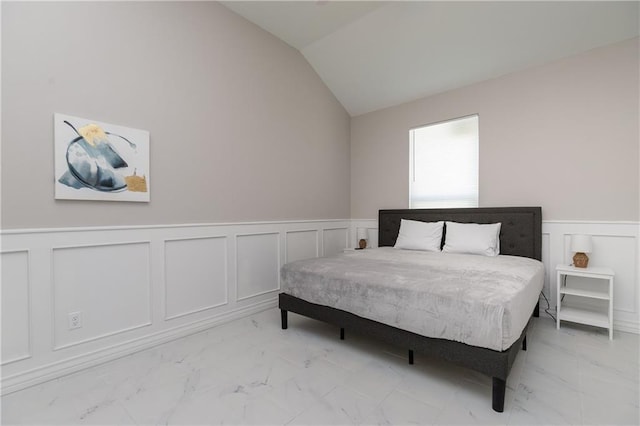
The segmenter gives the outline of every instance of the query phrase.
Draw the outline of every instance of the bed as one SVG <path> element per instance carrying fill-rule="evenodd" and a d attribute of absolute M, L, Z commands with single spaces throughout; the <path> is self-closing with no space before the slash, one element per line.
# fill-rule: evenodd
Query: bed
<path fill-rule="evenodd" d="M 293 312 L 338 326 L 343 339 L 345 329 L 356 331 L 407 349 L 412 364 L 414 351 L 449 361 L 493 377 L 492 406 L 495 411 L 503 412 L 507 377 L 520 348 L 526 350 L 526 334 L 532 316 L 538 316 L 538 298 L 543 278 L 541 259 L 541 207 L 500 207 L 502 208 L 380 210 L 378 245 L 381 249 L 357 251 L 341 255 L 291 263 L 282 268 L 283 292 L 278 296 L 283 330 L 287 328 L 287 312 Z M 501 223 L 499 238 L 501 256 L 489 258 L 484 256 L 441 253 L 424 253 L 394 249 L 402 219 L 423 222 L 445 221 L 482 224 Z M 464 278 L 451 276 L 452 264 L 459 264 L 463 271 L 458 273 L 473 278 L 473 288 L 449 284 Z M 457 313 L 463 319 L 446 317 Z M 359 298 L 368 298 L 364 303 L 357 303 Z M 446 240 L 446 227 L 441 241 Z"/>

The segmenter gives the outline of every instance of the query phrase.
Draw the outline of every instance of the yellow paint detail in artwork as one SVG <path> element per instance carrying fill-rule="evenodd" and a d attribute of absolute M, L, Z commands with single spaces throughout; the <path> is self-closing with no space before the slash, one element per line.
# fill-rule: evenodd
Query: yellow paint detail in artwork
<path fill-rule="evenodd" d="M 107 135 L 101 127 L 95 124 L 89 124 L 79 128 L 78 132 L 90 145 L 95 146 L 96 142 L 107 139 Z"/>
<path fill-rule="evenodd" d="M 147 192 L 147 187 L 146 176 L 141 176 L 143 177 L 137 176 L 134 171 L 134 175 L 124 177 L 128 190 L 134 192 Z"/>

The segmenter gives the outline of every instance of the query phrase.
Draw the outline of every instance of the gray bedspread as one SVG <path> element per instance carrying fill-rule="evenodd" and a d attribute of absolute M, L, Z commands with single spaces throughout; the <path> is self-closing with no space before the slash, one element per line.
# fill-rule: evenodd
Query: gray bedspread
<path fill-rule="evenodd" d="M 412 251 L 384 247 L 350 252 L 330 257 L 303 260 L 283 265 L 281 272 L 281 284 L 283 292 L 306 301 L 347 311 L 356 315 L 429 337 L 441 338 L 501 351 L 507 349 L 517 340 L 531 315 L 543 286 L 544 268 L 541 262 L 528 258 L 502 255 L 495 257 L 434 252 Z"/>

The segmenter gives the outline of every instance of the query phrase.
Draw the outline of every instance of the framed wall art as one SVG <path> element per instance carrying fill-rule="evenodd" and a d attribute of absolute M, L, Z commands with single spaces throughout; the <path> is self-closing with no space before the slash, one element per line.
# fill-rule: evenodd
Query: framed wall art
<path fill-rule="evenodd" d="M 150 202 L 149 147 L 149 131 L 135 129 L 84 118 L 70 116 L 56 113 L 54 117 L 55 199 L 145 202 Z"/>

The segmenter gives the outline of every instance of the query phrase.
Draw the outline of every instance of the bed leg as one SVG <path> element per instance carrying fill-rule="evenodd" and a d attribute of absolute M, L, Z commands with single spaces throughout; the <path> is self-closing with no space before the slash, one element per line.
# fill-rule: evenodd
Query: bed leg
<path fill-rule="evenodd" d="M 533 312 L 533 316 L 535 317 L 539 317 L 540 315 L 539 308 L 540 310 L 540 302 L 538 301 Z"/>
<path fill-rule="evenodd" d="M 410 365 L 413 365 L 414 363 L 414 352 L 413 350 L 409 350 L 408 353 L 408 361 Z"/>
<path fill-rule="evenodd" d="M 506 381 L 495 377 L 493 377 L 492 402 L 492 407 L 494 411 L 499 412 L 504 412 L 504 404 L 506 388 Z"/>
<path fill-rule="evenodd" d="M 522 342 L 522 350 L 525 351 L 527 350 L 527 339 L 526 335 L 525 335 Z"/>
<path fill-rule="evenodd" d="M 283 330 L 288 328 L 288 311 L 281 309 L 281 327 Z"/>
<path fill-rule="evenodd" d="M 345 330 L 344 328 L 340 328 L 340 340 L 344 340 L 345 338 Z"/>

